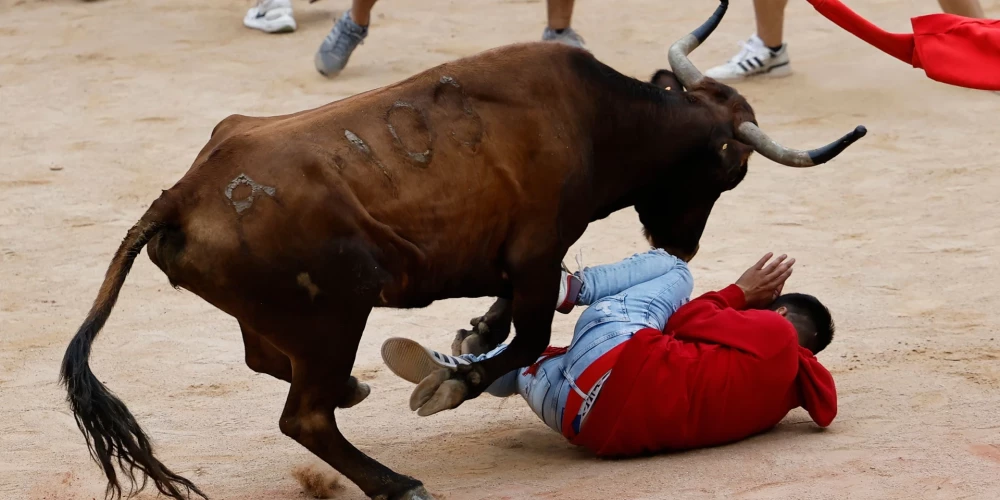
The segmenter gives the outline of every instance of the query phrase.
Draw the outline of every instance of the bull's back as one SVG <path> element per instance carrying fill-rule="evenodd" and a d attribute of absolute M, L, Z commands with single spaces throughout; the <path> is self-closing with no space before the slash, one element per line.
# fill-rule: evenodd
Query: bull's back
<path fill-rule="evenodd" d="M 396 84 L 321 107 L 289 120 L 290 137 L 310 143 L 325 156 L 329 171 L 343 181 L 364 208 L 374 218 L 420 249 L 426 273 L 444 281 L 466 281 L 465 270 L 472 268 L 499 270 L 504 246 L 519 223 L 538 213 L 544 217 L 556 213 L 564 177 L 580 163 L 586 132 L 580 125 L 585 109 L 575 91 L 574 74 L 568 61 L 580 51 L 557 44 L 538 43 L 506 47 L 436 67 Z"/>
<path fill-rule="evenodd" d="M 533 229 L 524 225 L 557 213 L 562 180 L 577 161 L 581 131 L 574 126 L 573 95 L 561 89 L 572 88 L 572 75 L 561 62 L 575 50 L 550 43 L 505 47 L 434 68 L 399 83 L 296 114 L 263 118 L 231 117 L 219 124 L 191 172 L 181 181 L 195 191 L 187 224 L 188 268 L 202 262 L 189 276 L 213 274 L 219 285 L 234 273 L 221 256 L 251 254 L 260 262 L 297 262 L 318 258 L 310 248 L 370 247 L 373 255 L 391 275 L 384 297 L 389 305 L 408 303 L 417 305 L 442 296 L 495 295 L 503 285 L 504 250 L 515 234 Z"/>

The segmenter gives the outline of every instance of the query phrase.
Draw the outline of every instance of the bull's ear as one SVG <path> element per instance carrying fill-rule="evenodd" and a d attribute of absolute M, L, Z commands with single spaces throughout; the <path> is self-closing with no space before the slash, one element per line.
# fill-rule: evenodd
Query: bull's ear
<path fill-rule="evenodd" d="M 672 71 L 660 69 L 653 76 L 649 82 L 661 88 L 672 91 L 683 91 L 683 88 L 679 80 Z"/>

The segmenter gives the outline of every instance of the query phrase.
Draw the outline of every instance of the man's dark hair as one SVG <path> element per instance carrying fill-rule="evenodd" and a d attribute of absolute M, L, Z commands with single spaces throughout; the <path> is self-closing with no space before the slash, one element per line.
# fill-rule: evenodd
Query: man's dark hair
<path fill-rule="evenodd" d="M 813 348 L 814 355 L 827 347 L 833 339 L 835 327 L 832 317 L 828 309 L 815 297 L 811 295 L 798 293 L 790 293 L 779 296 L 771 306 L 772 311 L 784 306 L 788 311 L 786 318 L 791 322 L 799 333 L 815 333 L 815 342 Z"/>

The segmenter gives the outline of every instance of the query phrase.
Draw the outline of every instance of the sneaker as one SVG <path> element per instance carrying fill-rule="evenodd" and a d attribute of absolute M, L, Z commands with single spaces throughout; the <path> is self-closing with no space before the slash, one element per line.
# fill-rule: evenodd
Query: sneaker
<path fill-rule="evenodd" d="M 575 275 L 563 270 L 561 274 L 559 294 L 556 307 L 556 311 L 565 314 L 571 312 L 575 305 L 582 286 L 582 280 Z"/>
<path fill-rule="evenodd" d="M 565 28 L 560 34 L 546 26 L 542 36 L 542 41 L 549 41 L 561 43 L 571 46 L 586 49 L 584 39 L 571 28 Z"/>
<path fill-rule="evenodd" d="M 394 374 L 416 385 L 429 375 L 443 368 L 454 371 L 458 366 L 472 364 L 469 360 L 459 357 L 444 354 L 422 347 L 418 342 L 404 338 L 394 337 L 386 340 L 381 347 L 381 354 L 384 362 Z"/>
<path fill-rule="evenodd" d="M 293 17 L 293 11 L 290 0 L 258 0 L 257 4 L 249 9 L 243 21 L 245 26 L 249 28 L 256 29 L 269 33 L 285 33 L 294 31 L 297 27 L 296 23 Z"/>
<path fill-rule="evenodd" d="M 315 55 L 314 61 L 316 69 L 322 74 L 329 77 L 338 75 L 345 67 L 353 51 L 367 37 L 368 27 L 356 24 L 350 17 L 350 10 L 348 10 L 335 22 L 334 26 L 324 40 Z"/>
<path fill-rule="evenodd" d="M 711 68 L 705 71 L 705 76 L 721 81 L 735 81 L 759 75 L 770 77 L 783 77 L 791 74 L 790 62 L 787 50 L 787 43 L 783 43 L 776 52 L 768 48 L 758 36 L 754 35 L 747 41 L 741 43 L 742 50 L 725 64 Z"/>

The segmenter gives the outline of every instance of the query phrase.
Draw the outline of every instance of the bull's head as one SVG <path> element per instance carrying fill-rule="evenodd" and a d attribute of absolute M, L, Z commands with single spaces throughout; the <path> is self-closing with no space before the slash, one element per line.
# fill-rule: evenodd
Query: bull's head
<path fill-rule="evenodd" d="M 682 92 L 686 89 L 688 97 L 706 104 L 715 111 L 709 148 L 712 168 L 707 165 L 692 165 L 678 173 L 668 182 L 676 188 L 664 195 L 648 198 L 635 204 L 647 237 L 653 246 L 665 249 L 689 261 L 698 250 L 698 245 L 710 212 L 721 193 L 736 187 L 746 174 L 748 157 L 755 151 L 774 162 L 791 167 L 811 167 L 829 161 L 867 133 L 865 127 L 861 126 L 834 142 L 814 150 L 795 150 L 781 145 L 769 137 L 758 127 L 752 108 L 736 90 L 703 75 L 686 56 L 696 48 L 710 35 L 719 24 L 728 7 L 728 0 L 721 0 L 719 7 L 707 21 L 691 33 L 673 44 L 669 50 L 668 58 L 672 71 L 659 70 L 651 82 L 670 91 Z"/>

